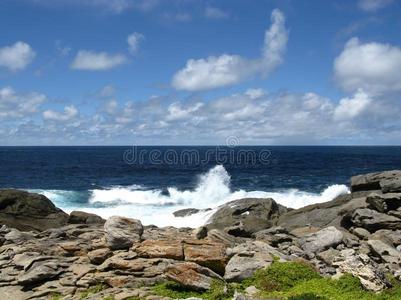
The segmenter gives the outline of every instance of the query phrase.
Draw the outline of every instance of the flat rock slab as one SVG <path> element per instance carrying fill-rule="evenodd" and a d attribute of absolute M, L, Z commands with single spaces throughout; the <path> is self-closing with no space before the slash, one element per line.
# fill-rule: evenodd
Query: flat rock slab
<path fill-rule="evenodd" d="M 343 241 L 344 236 L 342 232 L 335 227 L 331 226 L 323 229 L 315 233 L 310 234 L 305 236 L 299 240 L 300 245 L 303 250 L 308 252 L 315 253 L 320 252 L 331 247 L 335 247 Z"/>
<path fill-rule="evenodd" d="M 167 278 L 176 282 L 185 287 L 196 290 L 207 290 L 211 288 L 212 283 L 214 279 L 222 279 L 218 274 L 207 268 L 201 266 L 195 263 L 187 262 L 176 264 L 170 266 L 166 268 L 165 274 Z"/>
<path fill-rule="evenodd" d="M 224 274 L 225 267 L 228 260 L 226 253 L 226 248 L 224 244 L 211 242 L 192 240 L 194 241 L 184 241 L 183 245 L 184 253 L 184 257 L 186 261 L 190 261 L 209 268 L 214 271 L 220 274 Z"/>
<path fill-rule="evenodd" d="M 139 257 L 152 258 L 166 258 L 180 260 L 184 260 L 184 253 L 182 243 L 181 241 L 173 241 L 175 240 L 170 241 L 146 240 L 136 247 L 135 250 Z"/>

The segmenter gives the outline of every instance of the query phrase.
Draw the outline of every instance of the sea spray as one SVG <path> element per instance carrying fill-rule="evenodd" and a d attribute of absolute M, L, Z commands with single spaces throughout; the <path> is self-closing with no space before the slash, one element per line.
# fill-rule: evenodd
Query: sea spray
<path fill-rule="evenodd" d="M 196 227 L 204 224 L 213 213 L 217 207 L 229 201 L 244 198 L 272 198 L 282 205 L 292 208 L 297 208 L 312 204 L 330 201 L 339 195 L 350 192 L 345 185 L 331 185 L 320 194 L 291 189 L 270 192 L 264 191 L 252 191 L 238 190 L 232 191 L 230 187 L 230 176 L 222 165 L 218 165 L 198 177 L 198 182 L 194 190 L 180 190 L 175 187 L 168 188 L 166 193 L 159 189 L 150 190 L 140 185 L 122 186 L 113 186 L 102 189 L 95 189 L 85 192 L 45 190 L 31 190 L 43 194 L 53 201 L 56 205 L 68 212 L 77 209 L 97 214 L 105 218 L 114 215 L 120 215 L 139 219 L 146 225 L 153 224 L 159 226 Z M 186 217 L 174 217 L 173 212 L 177 210 L 190 207 L 195 208 L 212 208 L 211 211 L 203 212 Z M 79 205 L 79 201 L 74 201 L 74 197 L 84 197 L 88 199 Z"/>

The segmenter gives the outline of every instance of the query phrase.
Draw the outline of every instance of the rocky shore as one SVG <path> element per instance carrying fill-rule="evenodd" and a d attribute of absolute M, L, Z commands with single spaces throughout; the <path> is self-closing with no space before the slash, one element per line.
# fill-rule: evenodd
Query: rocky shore
<path fill-rule="evenodd" d="M 0 190 L 0 299 L 104 299 L 108 300 L 137 299 L 275 299 L 354 299 L 346 293 L 355 293 L 346 286 L 343 294 L 331 295 L 330 288 L 351 278 L 361 287 L 355 295 L 360 299 L 401 299 L 401 290 L 395 291 L 401 279 L 401 171 L 389 171 L 351 177 L 350 194 L 342 195 L 331 201 L 294 210 L 280 205 L 272 199 L 241 199 L 224 204 L 212 216 L 207 225 L 196 229 L 167 227 L 143 226 L 140 221 L 117 216 L 104 220 L 98 216 L 82 212 L 65 213 L 56 207 L 45 196 L 14 190 Z M 324 292 L 302 292 L 298 284 L 303 277 L 306 284 L 304 288 L 310 291 L 317 285 L 328 284 Z M 175 214 L 179 216 L 198 212 L 195 210 L 186 210 Z M 287 281 L 276 275 L 286 269 Z"/>

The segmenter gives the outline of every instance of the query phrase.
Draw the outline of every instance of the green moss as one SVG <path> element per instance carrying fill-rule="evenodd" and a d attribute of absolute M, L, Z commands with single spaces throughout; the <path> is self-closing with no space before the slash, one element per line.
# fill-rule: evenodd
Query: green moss
<path fill-rule="evenodd" d="M 253 277 L 249 282 L 248 280 L 248 285 L 255 285 L 259 289 L 265 291 L 279 291 L 286 290 L 293 287 L 302 282 L 314 279 L 318 279 L 322 277 L 314 270 L 312 266 L 304 262 L 284 262 L 274 261 L 269 268 L 256 271 Z"/>
<path fill-rule="evenodd" d="M 89 296 L 100 292 L 106 289 L 107 287 L 107 286 L 101 283 L 99 284 L 98 284 L 89 288 L 89 289 L 81 293 L 80 298 L 83 299 L 87 298 Z"/>
<path fill-rule="evenodd" d="M 213 282 L 210 290 L 205 292 L 198 292 L 187 289 L 173 282 L 161 283 L 153 286 L 153 291 L 158 295 L 175 299 L 183 299 L 193 297 L 195 297 L 207 300 L 222 300 L 231 299 L 234 293 L 234 288 L 225 284 L 218 280 L 213 281 Z"/>
<path fill-rule="evenodd" d="M 212 287 L 209 291 L 202 293 L 191 291 L 184 288 L 175 283 L 167 283 L 159 284 L 153 287 L 155 294 L 169 297 L 175 299 L 182 299 L 192 297 L 196 297 L 207 300 L 222 300 L 231 299 L 235 290 L 242 291 L 249 286 L 254 285 L 261 291 L 260 295 L 261 299 L 303 300 L 401 300 L 401 283 L 394 278 L 390 278 L 393 287 L 378 294 L 364 290 L 358 278 L 354 277 L 348 273 L 336 280 L 329 278 L 323 277 L 316 272 L 313 267 L 304 262 L 284 262 L 274 261 L 272 265 L 268 268 L 257 271 L 253 277 L 237 284 L 225 284 L 220 281 L 213 282 Z"/>
<path fill-rule="evenodd" d="M 63 297 L 63 295 L 59 293 L 54 293 L 50 295 L 51 300 L 61 300 Z"/>

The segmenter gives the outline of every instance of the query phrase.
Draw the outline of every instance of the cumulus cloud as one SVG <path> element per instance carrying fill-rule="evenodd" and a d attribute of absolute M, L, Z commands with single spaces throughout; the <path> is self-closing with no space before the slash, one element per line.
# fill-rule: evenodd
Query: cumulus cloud
<path fill-rule="evenodd" d="M 109 54 L 105 52 L 97 52 L 85 50 L 79 50 L 71 65 L 72 69 L 80 70 L 97 71 L 102 71 L 111 69 L 121 65 L 127 62 L 127 58 L 121 54 Z"/>
<path fill-rule="evenodd" d="M 78 111 L 75 107 L 74 105 L 64 107 L 64 112 L 60 112 L 52 110 L 47 110 L 43 112 L 43 119 L 48 120 L 60 122 L 64 122 L 69 121 L 78 115 Z"/>
<path fill-rule="evenodd" d="M 401 48 L 385 44 L 377 43 L 373 42 L 369 43 L 361 43 L 358 38 L 351 38 L 346 44 L 341 54 L 335 59 L 334 66 L 334 74 L 338 83 L 345 91 L 352 92 L 356 91 L 361 88 L 370 93 L 382 93 L 394 91 L 401 91 Z"/>
<path fill-rule="evenodd" d="M 45 95 L 38 93 L 34 92 L 26 93 L 20 93 L 16 92 L 13 88 L 9 87 L 4 87 L 0 89 L 0 119 L 23 118 L 38 112 L 40 107 L 47 99 Z"/>
<path fill-rule="evenodd" d="M 144 35 L 140 33 L 136 32 L 134 32 L 127 37 L 127 42 L 129 46 L 129 52 L 132 54 L 136 54 L 139 48 L 139 46 L 141 42 L 144 38 Z"/>
<path fill-rule="evenodd" d="M 111 144 L 133 141 L 144 143 L 156 141 L 160 144 L 182 143 L 223 144 L 228 136 L 237 136 L 243 143 L 270 144 L 289 144 L 356 143 L 400 142 L 393 139 L 401 130 L 401 122 L 399 118 L 401 111 L 401 105 L 398 98 L 374 98 L 365 91 L 356 91 L 354 95 L 335 101 L 312 92 L 304 93 L 281 92 L 277 93 L 268 93 L 262 89 L 250 89 L 243 92 L 206 100 L 198 99 L 183 99 L 167 96 L 155 96 L 143 101 L 123 102 L 113 98 L 106 102 L 101 102 L 95 113 L 79 113 L 75 106 L 69 105 L 62 110 L 40 110 L 40 103 L 45 102 L 46 96 L 34 93 L 20 94 L 9 88 L 2 88 L 0 92 L 0 118 L 4 116 L 4 112 L 14 112 L 14 118 L 4 123 L 2 138 L 8 141 L 25 141 L 34 139 L 35 143 L 47 141 L 53 144 L 71 144 L 72 142 L 82 144 L 104 143 Z M 20 122 L 15 113 L 18 104 L 25 103 L 20 109 L 24 122 Z M 40 112 L 44 122 L 37 118 L 26 118 L 31 112 Z"/>
<path fill-rule="evenodd" d="M 394 1 L 392 0 L 359 0 L 358 2 L 358 6 L 361 10 L 369 12 L 373 12 L 383 8 L 389 5 Z"/>
<path fill-rule="evenodd" d="M 215 7 L 208 5 L 205 9 L 205 10 L 204 14 L 206 18 L 213 19 L 225 19 L 229 17 L 229 13 L 222 10 L 216 7 Z"/>
<path fill-rule="evenodd" d="M 12 71 L 17 71 L 25 69 L 33 60 L 35 58 L 36 54 L 29 44 L 19 41 L 12 45 L 0 48 L 0 67 L 5 67 Z"/>
<path fill-rule="evenodd" d="M 271 13 L 271 26 L 265 33 L 265 39 L 261 58 L 250 60 L 237 55 L 224 54 L 219 56 L 212 56 L 202 59 L 192 59 L 188 60 L 185 67 L 177 72 L 174 76 L 172 82 L 173 87 L 179 90 L 195 91 L 206 90 L 236 84 L 249 78 L 256 75 L 267 75 L 275 69 L 282 61 L 288 39 L 288 32 L 285 27 L 285 18 L 283 14 L 280 10 L 276 9 Z"/>
<path fill-rule="evenodd" d="M 347 97 L 340 100 L 339 105 L 335 108 L 334 115 L 334 120 L 348 120 L 353 119 L 365 111 L 369 106 L 373 102 L 370 96 L 362 90 L 357 91 L 351 98 Z"/>

